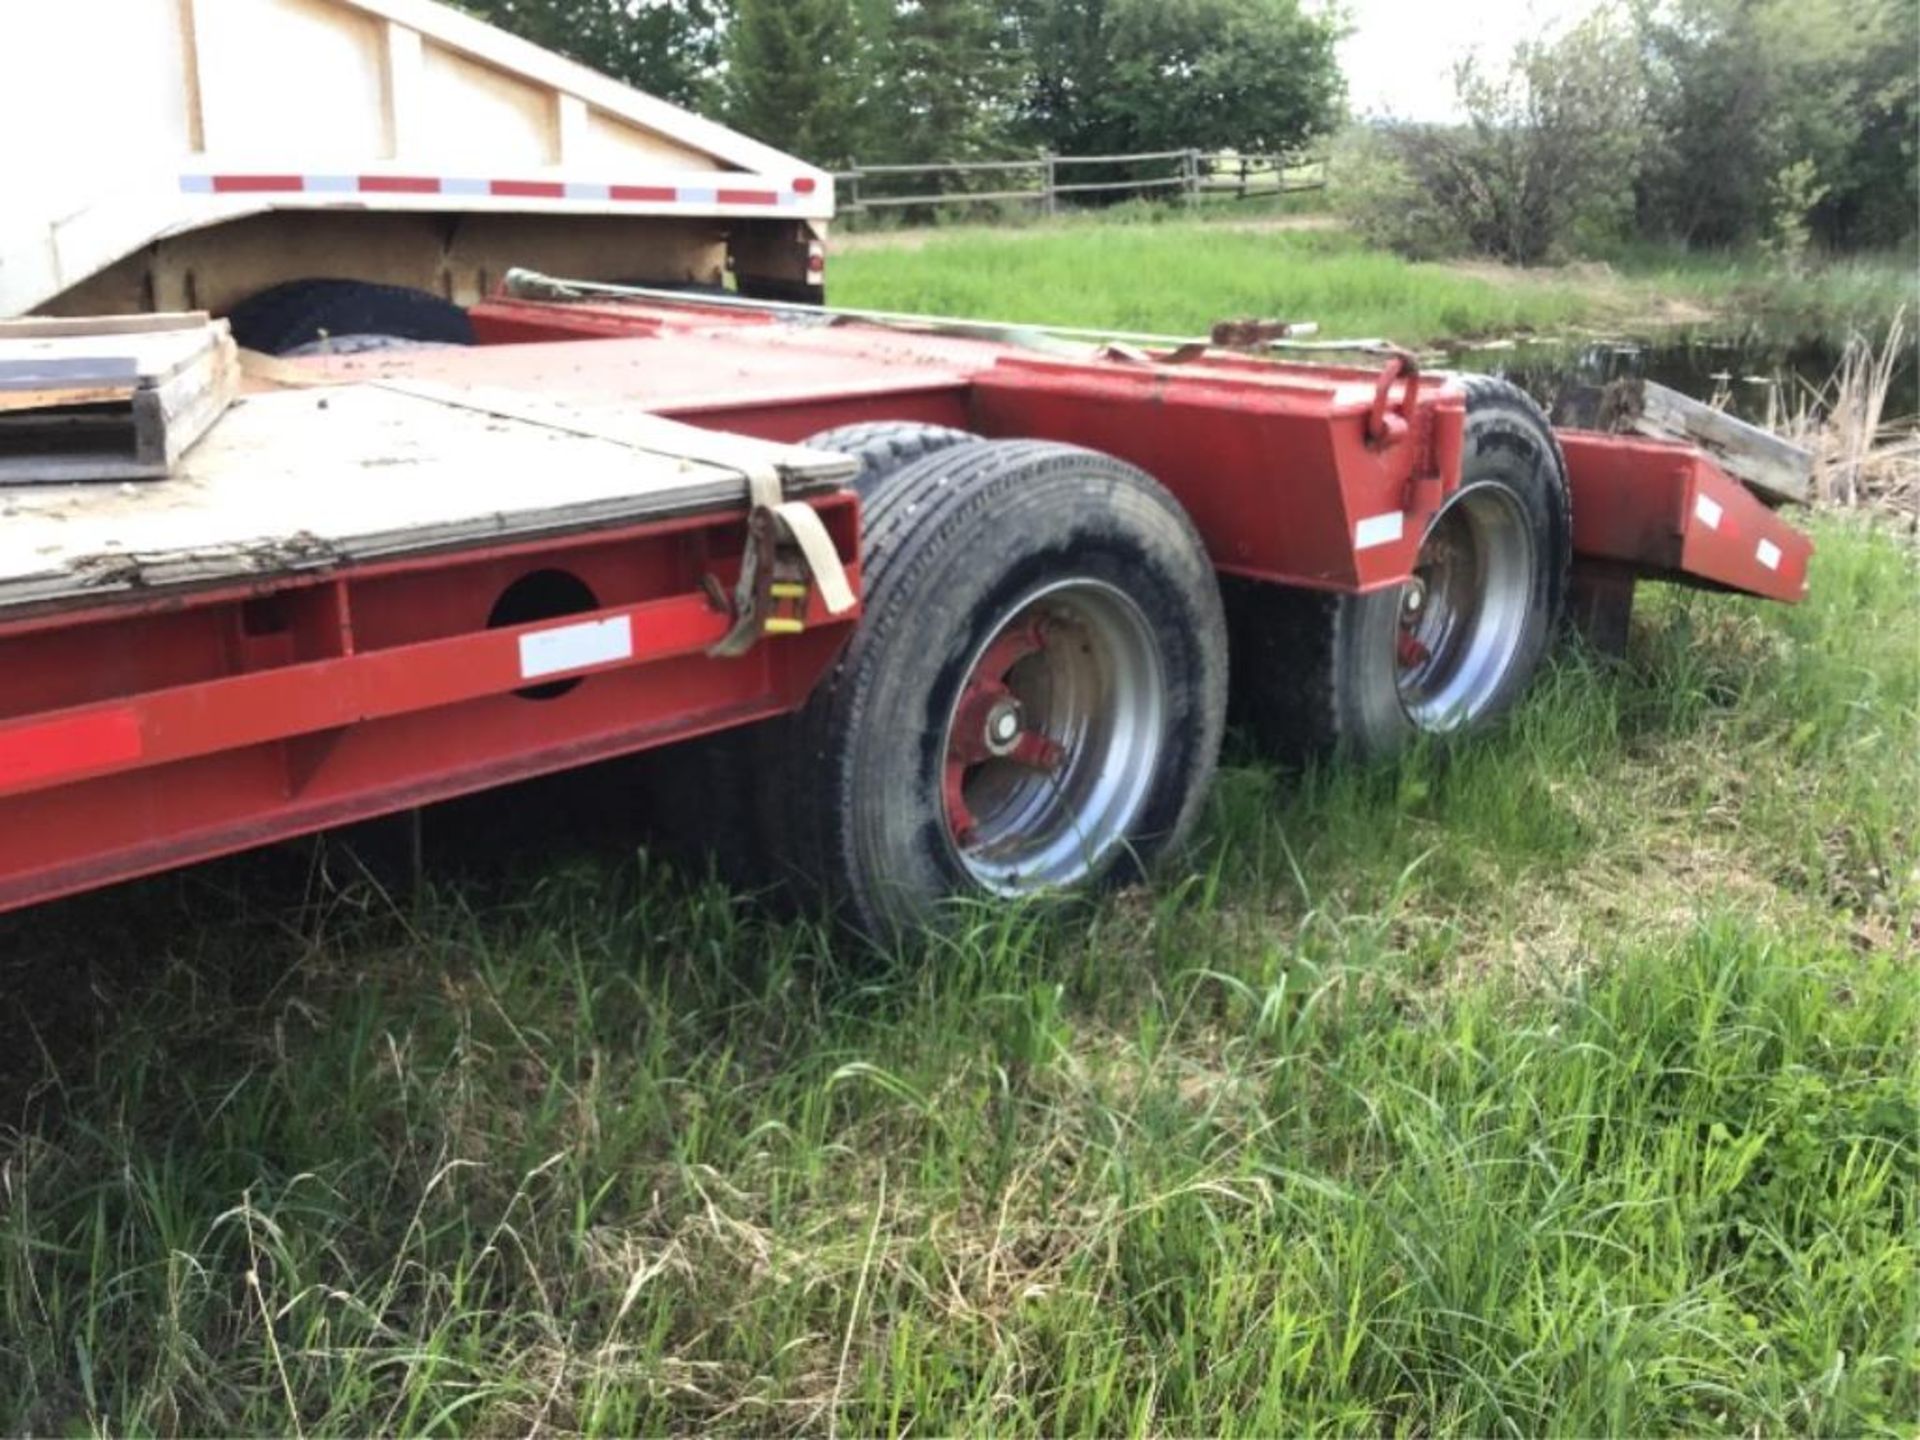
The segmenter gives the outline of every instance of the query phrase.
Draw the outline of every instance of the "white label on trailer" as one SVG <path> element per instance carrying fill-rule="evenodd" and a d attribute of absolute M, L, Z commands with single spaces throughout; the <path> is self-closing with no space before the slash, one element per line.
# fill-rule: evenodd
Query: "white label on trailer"
<path fill-rule="evenodd" d="M 1756 557 L 1760 564 L 1770 570 L 1778 570 L 1782 557 L 1782 551 L 1771 541 L 1762 538 L 1756 549 Z"/>
<path fill-rule="evenodd" d="M 1723 507 L 1709 496 L 1701 495 L 1696 498 L 1695 513 L 1698 520 L 1709 529 L 1718 530 L 1723 514 Z"/>
<path fill-rule="evenodd" d="M 1400 541 L 1404 532 L 1404 516 L 1402 512 L 1391 512 L 1361 519 L 1355 527 L 1354 547 L 1356 551 L 1364 550 Z"/>
<path fill-rule="evenodd" d="M 606 620 L 581 623 L 523 635 L 519 642 L 521 677 L 529 680 L 562 672 L 629 659 L 633 654 L 631 617 L 618 616 Z"/>

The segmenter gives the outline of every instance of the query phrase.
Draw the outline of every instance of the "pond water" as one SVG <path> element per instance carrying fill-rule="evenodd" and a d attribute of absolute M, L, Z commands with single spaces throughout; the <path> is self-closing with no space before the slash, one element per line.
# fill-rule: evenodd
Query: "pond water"
<path fill-rule="evenodd" d="M 1453 367 L 1504 375 L 1549 405 L 1554 394 L 1567 385 L 1594 385 L 1631 377 L 1648 379 L 1705 402 L 1723 394 L 1729 412 L 1757 423 L 1767 422 L 1771 405 L 1791 414 L 1825 390 L 1842 363 L 1841 347 L 1823 341 L 1774 346 L 1750 341 L 1719 341 L 1694 337 L 1680 341 L 1585 341 L 1577 343 L 1527 343 L 1498 348 L 1466 348 L 1448 356 Z M 1894 376 L 1883 413 L 1888 421 L 1920 415 L 1920 371 L 1910 344 Z"/>

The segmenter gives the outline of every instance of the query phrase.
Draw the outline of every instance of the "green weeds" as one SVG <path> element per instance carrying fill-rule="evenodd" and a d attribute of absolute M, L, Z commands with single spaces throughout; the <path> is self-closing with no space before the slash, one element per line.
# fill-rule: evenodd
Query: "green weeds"
<path fill-rule="evenodd" d="M 861 307 L 1117 328 L 1167 334 L 1200 334 L 1221 318 L 1254 315 L 1316 321 L 1327 338 L 1384 337 L 1415 345 L 1527 334 L 1546 335 L 1593 329 L 1641 333 L 1704 325 L 1779 340 L 1825 338 L 1840 343 L 1855 328 L 1877 330 L 1912 294 L 1912 257 L 1859 257 L 1788 275 L 1764 257 L 1688 256 L 1660 248 L 1621 254 L 1614 263 L 1519 271 L 1491 264 L 1413 264 L 1330 227 L 1286 228 L 1289 222 L 1181 218 L 1142 207 L 1131 222 L 1082 220 L 1005 230 L 966 227 L 919 233 L 909 243 L 870 241 L 853 245 L 831 261 L 834 301 Z"/>
<path fill-rule="evenodd" d="M 1796 611 L 1683 592 L 1650 592 L 1626 663 L 1569 655 L 1501 734 L 1384 768 L 1278 775 L 1240 748 L 1188 868 L 1089 910 L 978 909 L 921 953 L 877 957 L 606 846 L 544 860 L 529 884 L 453 883 L 403 905 L 333 853 L 313 880 L 269 858 L 197 871 L 6 921 L 0 951 L 34 1032 L 70 991 L 88 998 L 80 1031 L 12 1058 L 33 1087 L 0 1151 L 0 1428 L 66 1432 L 1426 1434 L 1911 1433 L 1916 1402 L 1916 781 L 1915 564 L 1903 544 L 1853 525 L 1823 524 L 1810 604 Z"/>

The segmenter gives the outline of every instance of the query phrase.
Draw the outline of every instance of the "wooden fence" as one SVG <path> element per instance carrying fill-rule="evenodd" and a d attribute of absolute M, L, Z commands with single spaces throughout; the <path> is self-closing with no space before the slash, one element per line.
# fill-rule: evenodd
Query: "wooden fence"
<path fill-rule="evenodd" d="M 858 165 L 836 174 L 839 214 L 849 215 L 889 208 L 932 208 L 1002 203 L 1034 203 L 1047 215 L 1057 213 L 1063 201 L 1099 195 L 1177 196 L 1191 202 L 1207 197 L 1255 199 L 1324 188 L 1324 162 L 1319 158 L 1181 149 L 1129 154 L 1070 156 L 1047 153 L 1018 159 L 922 164 Z M 934 188 L 893 194 L 893 186 L 930 178 Z M 1134 172 L 1115 177 L 1121 166 Z"/>

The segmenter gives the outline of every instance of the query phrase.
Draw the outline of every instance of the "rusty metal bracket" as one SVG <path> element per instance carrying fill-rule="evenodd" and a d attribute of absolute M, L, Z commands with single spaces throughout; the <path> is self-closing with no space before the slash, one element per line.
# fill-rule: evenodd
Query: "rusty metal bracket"
<path fill-rule="evenodd" d="M 733 625 L 722 639 L 710 648 L 709 653 L 715 657 L 730 658 L 746 653 L 760 638 L 765 617 L 771 612 L 778 548 L 777 523 L 772 509 L 757 505 L 750 514 L 740 573 L 732 599 Z"/>
<path fill-rule="evenodd" d="M 1409 436 L 1417 405 L 1419 370 L 1418 358 L 1409 351 L 1396 348 L 1388 356 L 1377 381 L 1365 431 L 1367 443 L 1378 450 L 1395 447 Z M 1389 409 L 1392 388 L 1396 380 L 1405 380 L 1405 388 L 1399 414 L 1392 414 Z"/>
<path fill-rule="evenodd" d="M 1256 351 L 1277 345 L 1295 335 L 1317 333 L 1317 324 L 1243 318 L 1218 322 L 1212 326 L 1207 339 L 1183 342 L 1162 353 L 1151 353 L 1135 345 L 1116 340 L 1103 347 L 1102 354 L 1109 358 L 1138 364 L 1179 365 L 1192 363 L 1217 350 Z"/>
<path fill-rule="evenodd" d="M 1233 349 L 1252 349 L 1290 338 L 1301 328 L 1296 322 L 1276 321 L 1248 317 L 1217 322 L 1211 329 L 1210 336 L 1211 345 L 1218 348 Z"/>

